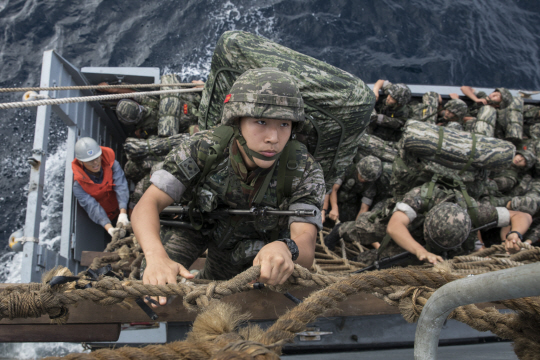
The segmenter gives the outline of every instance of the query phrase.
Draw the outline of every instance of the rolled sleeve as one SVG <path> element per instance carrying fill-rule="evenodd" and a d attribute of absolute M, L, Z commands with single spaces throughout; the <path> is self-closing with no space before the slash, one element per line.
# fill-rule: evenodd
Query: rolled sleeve
<path fill-rule="evenodd" d="M 165 170 L 158 170 L 152 174 L 150 179 L 151 183 L 171 197 L 175 202 L 179 202 L 186 188 L 183 183 L 170 173 Z"/>
<path fill-rule="evenodd" d="M 290 225 L 294 222 L 299 222 L 312 224 L 316 226 L 319 232 L 323 227 L 322 223 L 321 214 L 319 208 L 313 205 L 307 204 L 296 203 L 289 206 L 289 210 L 295 210 L 302 209 L 311 210 L 315 210 L 315 216 L 308 217 L 290 216 L 288 224 L 290 228 Z"/>
<path fill-rule="evenodd" d="M 373 200 L 367 197 L 362 197 L 361 202 L 369 206 L 371 206 L 373 201 Z"/>
<path fill-rule="evenodd" d="M 504 227 L 509 225 L 510 223 L 510 214 L 508 209 L 504 207 L 496 207 L 497 214 L 498 216 L 497 223 L 497 227 Z"/>
<path fill-rule="evenodd" d="M 90 219 L 97 224 L 104 227 L 106 225 L 110 223 L 110 221 L 105 211 L 101 205 L 90 195 L 85 191 L 77 181 L 75 181 L 73 187 L 73 193 L 77 199 L 82 208 L 86 211 Z"/>
<path fill-rule="evenodd" d="M 417 216 L 416 212 L 412 207 L 407 204 L 402 202 L 398 202 L 393 212 L 400 211 L 406 214 L 411 222 L 415 220 Z"/>

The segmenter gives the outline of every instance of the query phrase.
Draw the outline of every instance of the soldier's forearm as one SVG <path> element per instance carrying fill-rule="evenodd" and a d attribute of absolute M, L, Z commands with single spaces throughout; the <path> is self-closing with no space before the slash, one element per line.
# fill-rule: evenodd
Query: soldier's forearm
<path fill-rule="evenodd" d="M 290 227 L 291 233 L 291 239 L 297 244 L 299 251 L 299 257 L 295 262 L 300 265 L 309 269 L 313 264 L 315 253 L 315 246 L 317 234 L 317 229 L 314 225 L 306 223 L 292 223 Z"/>
<path fill-rule="evenodd" d="M 160 235 L 160 227 L 159 214 L 163 208 L 171 204 L 174 200 L 156 187 L 152 185 L 142 197 L 137 205 L 136 205 L 132 214 L 132 224 L 134 233 L 147 259 L 155 257 L 168 257 L 161 242 Z"/>

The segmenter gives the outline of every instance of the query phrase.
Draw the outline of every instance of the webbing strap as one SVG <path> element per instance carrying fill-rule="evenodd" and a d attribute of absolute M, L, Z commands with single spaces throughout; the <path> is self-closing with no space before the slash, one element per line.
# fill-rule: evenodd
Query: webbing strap
<path fill-rule="evenodd" d="M 286 155 L 281 158 L 278 170 L 277 189 L 277 196 L 278 204 L 280 204 L 284 198 L 290 197 L 292 194 L 292 190 L 293 180 L 297 173 L 298 164 L 296 160 L 296 151 L 300 148 L 301 144 L 298 140 L 290 140 L 285 149 L 282 152 Z"/>
<path fill-rule="evenodd" d="M 422 207 L 421 209 L 421 213 L 425 213 L 426 212 L 430 209 L 433 198 L 433 194 L 434 188 L 436 184 L 439 179 L 439 175 L 438 174 L 434 174 L 431 180 L 428 185 L 424 184 L 421 189 L 421 194 L 423 201 Z"/>
<path fill-rule="evenodd" d="M 458 174 L 459 175 L 460 175 L 469 168 L 473 161 L 476 150 L 476 146 L 477 138 L 475 133 L 472 133 L 472 138 L 473 142 L 472 143 L 472 147 L 470 155 L 468 161 L 464 167 L 462 168 Z"/>
<path fill-rule="evenodd" d="M 478 227 L 480 226 L 478 222 L 478 206 L 476 202 L 477 201 L 472 200 L 470 196 L 469 196 L 465 186 L 462 181 L 458 180 L 456 180 L 457 184 L 458 184 L 462 194 L 464 198 L 467 205 L 467 210 L 472 222 L 474 227 Z"/>
<path fill-rule="evenodd" d="M 148 148 L 150 155 L 151 155 L 155 158 L 156 162 L 158 159 L 157 155 L 152 151 L 149 141 L 149 139 L 146 140 Z"/>
<path fill-rule="evenodd" d="M 188 205 L 189 210 L 188 211 L 191 224 L 195 230 L 201 230 L 203 223 L 203 217 L 201 212 L 200 214 L 200 222 L 196 223 L 194 216 L 194 209 L 198 207 L 198 194 L 200 186 L 202 186 L 207 175 L 219 162 L 215 160 L 222 157 L 225 149 L 233 135 L 234 132 L 232 127 L 228 126 L 221 126 L 214 129 L 212 140 L 216 142 L 210 149 L 210 153 L 206 156 L 204 152 L 199 151 L 198 158 L 206 163 L 195 188 L 195 195 Z"/>
<path fill-rule="evenodd" d="M 381 255 L 389 244 L 392 239 L 390 235 L 388 234 L 386 234 L 383 238 L 378 249 L 377 250 L 377 259 L 378 261 Z"/>
<path fill-rule="evenodd" d="M 435 158 L 439 157 L 439 156 L 441 153 L 444 136 L 444 130 L 442 126 L 438 126 L 439 139 L 435 156 Z"/>
<path fill-rule="evenodd" d="M 383 210 L 382 209 L 378 209 L 380 210 L 372 211 L 372 214 L 368 217 L 368 221 L 372 223 L 374 223 L 378 216 L 379 217 L 383 212 Z"/>
<path fill-rule="evenodd" d="M 257 206 L 261 203 L 269 185 L 271 179 L 275 170 L 275 162 L 273 166 L 273 167 L 267 174 L 262 185 L 259 188 L 252 203 L 256 206 Z M 278 182 L 279 184 L 279 179 Z"/>

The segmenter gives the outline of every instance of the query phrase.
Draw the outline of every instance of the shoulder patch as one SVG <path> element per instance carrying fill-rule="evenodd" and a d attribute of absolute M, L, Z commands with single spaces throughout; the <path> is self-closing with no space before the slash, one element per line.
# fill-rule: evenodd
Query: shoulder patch
<path fill-rule="evenodd" d="M 179 167 L 183 174 L 186 178 L 188 180 L 190 180 L 197 175 L 200 171 L 200 170 L 195 161 L 192 157 L 189 157 L 183 161 L 179 164 Z"/>

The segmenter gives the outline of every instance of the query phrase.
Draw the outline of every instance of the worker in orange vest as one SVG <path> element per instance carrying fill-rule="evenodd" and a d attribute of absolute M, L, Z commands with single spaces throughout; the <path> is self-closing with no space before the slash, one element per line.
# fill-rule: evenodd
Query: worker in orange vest
<path fill-rule="evenodd" d="M 100 146 L 93 138 L 85 137 L 77 141 L 75 148 L 75 158 L 72 163 L 72 168 L 75 182 L 73 187 L 73 191 L 80 204 L 88 214 L 91 220 L 100 225 L 112 236 L 119 231 L 122 238 L 125 234 L 125 230 L 113 227 L 112 223 L 130 225 L 126 209 L 129 198 L 128 184 L 120 164 L 115 159 L 115 153 L 111 148 Z"/>

